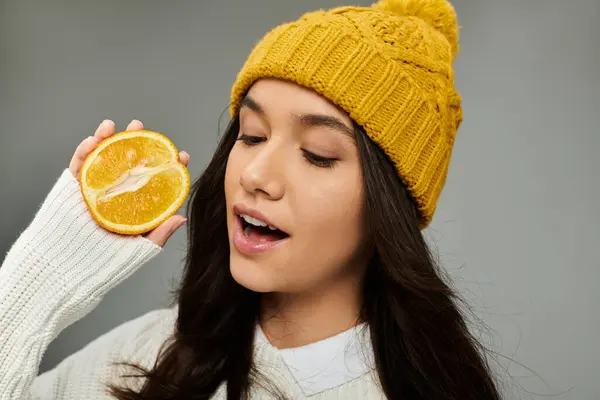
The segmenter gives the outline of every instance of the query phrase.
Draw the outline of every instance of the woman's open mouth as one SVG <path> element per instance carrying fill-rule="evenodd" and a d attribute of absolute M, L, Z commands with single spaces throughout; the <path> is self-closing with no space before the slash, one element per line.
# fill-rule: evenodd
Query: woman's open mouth
<path fill-rule="evenodd" d="M 246 254 L 254 254 L 263 252 L 271 249 L 279 245 L 289 238 L 289 234 L 261 220 L 242 213 L 243 214 L 236 214 L 236 224 L 234 230 L 234 236 L 233 238 L 234 244 L 239 251 Z"/>
<path fill-rule="evenodd" d="M 242 214 L 238 216 L 242 221 L 243 232 L 246 237 L 261 241 L 275 241 L 284 239 L 290 235 L 258 219 L 249 216 L 245 214 Z"/>

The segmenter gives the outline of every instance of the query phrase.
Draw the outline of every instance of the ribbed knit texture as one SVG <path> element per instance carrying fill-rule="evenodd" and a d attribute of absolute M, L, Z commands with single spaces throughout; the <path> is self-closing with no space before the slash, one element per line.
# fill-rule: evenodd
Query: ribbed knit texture
<path fill-rule="evenodd" d="M 77 181 L 65 170 L 31 223 L 12 247 L 0 268 L 0 400 L 31 400 L 35 399 L 86 400 L 111 399 L 106 393 L 106 383 L 124 384 L 138 389 L 143 382 L 119 379 L 127 370 L 123 367 L 112 366 L 114 362 L 129 361 L 150 368 L 154 363 L 160 347 L 175 329 L 176 309 L 156 310 L 113 329 L 62 361 L 56 368 L 38 376 L 39 364 L 49 344 L 63 329 L 82 318 L 96 307 L 106 293 L 124 280 L 161 250 L 153 243 L 145 238 L 120 236 L 104 230 L 93 221 L 82 198 Z M 291 399 L 306 399 L 277 350 L 268 343 L 255 347 L 255 363 L 270 380 Z M 355 399 L 375 400 L 383 398 L 375 372 L 370 372 L 350 382 L 309 397 L 316 400 Z M 252 394 L 252 399 L 268 399 L 268 395 L 257 387 Z M 213 398 L 217 400 L 226 400 L 226 388 L 223 384 Z"/>
<path fill-rule="evenodd" d="M 253 83 L 262 78 L 279 78 L 313 89 L 347 112 L 385 152 L 394 164 L 418 205 L 423 229 L 432 219 L 440 193 L 445 183 L 455 135 L 462 118 L 461 99 L 454 87 L 452 64 L 458 47 L 458 27 L 453 7 L 447 0 L 384 0 L 371 7 L 342 7 L 327 11 L 322 10 L 306 14 L 296 21 L 278 26 L 258 42 L 239 73 L 232 90 L 231 114 L 236 115 L 241 100 Z"/>
<path fill-rule="evenodd" d="M 128 277 L 140 266 L 160 251 L 159 247 L 149 240 L 138 237 L 125 237 L 110 233 L 100 228 L 91 217 L 81 195 L 78 183 L 68 171 L 64 172 L 41 207 L 30 226 L 24 231 L 8 253 L 0 270 L 0 400 L 27 398 L 27 391 L 37 373 L 41 359 L 49 343 L 64 329 L 91 311 L 108 291 Z"/>

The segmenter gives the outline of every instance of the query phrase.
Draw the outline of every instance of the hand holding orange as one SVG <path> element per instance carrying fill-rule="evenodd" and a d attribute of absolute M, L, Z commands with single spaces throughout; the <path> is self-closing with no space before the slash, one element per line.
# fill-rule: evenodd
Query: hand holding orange
<path fill-rule="evenodd" d="M 190 156 L 184 152 L 179 153 L 173 143 L 166 137 L 158 133 L 144 130 L 141 122 L 136 120 L 132 121 L 125 132 L 114 134 L 114 123 L 107 119 L 98 128 L 93 136 L 86 139 L 77 148 L 69 166 L 71 173 L 79 180 L 83 196 L 93 217 L 102 227 L 113 232 L 124 234 L 135 234 L 148 233 L 146 237 L 162 247 L 171 235 L 185 222 L 185 218 L 174 214 L 182 205 L 189 192 L 190 178 L 186 166 Z"/>

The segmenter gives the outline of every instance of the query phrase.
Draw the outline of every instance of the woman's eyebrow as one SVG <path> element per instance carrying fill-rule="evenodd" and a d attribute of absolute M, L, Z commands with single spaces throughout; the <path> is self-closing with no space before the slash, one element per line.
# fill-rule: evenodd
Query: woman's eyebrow
<path fill-rule="evenodd" d="M 328 115 L 316 114 L 303 114 L 294 116 L 297 123 L 305 127 L 311 128 L 318 127 L 322 127 L 332 129 L 337 131 L 341 133 L 354 141 L 356 140 L 354 131 L 346 125 L 343 121 L 336 117 Z"/>
<path fill-rule="evenodd" d="M 240 105 L 240 109 L 245 107 L 248 108 L 253 111 L 262 116 L 265 116 L 264 108 L 249 96 L 246 96 L 241 100 Z"/>
<path fill-rule="evenodd" d="M 300 115 L 293 115 L 295 122 L 300 125 L 307 128 L 322 127 L 335 130 L 345 135 L 353 141 L 356 141 L 354 130 L 350 128 L 340 119 L 333 116 L 321 114 L 302 114 Z M 266 114 L 264 108 L 256 101 L 249 96 L 245 96 L 240 103 L 240 109 L 245 107 L 264 117 Z"/>

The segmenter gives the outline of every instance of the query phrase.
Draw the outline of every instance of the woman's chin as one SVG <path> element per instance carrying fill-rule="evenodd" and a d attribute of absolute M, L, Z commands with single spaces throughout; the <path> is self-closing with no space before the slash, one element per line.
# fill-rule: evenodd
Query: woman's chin
<path fill-rule="evenodd" d="M 242 286 L 252 291 L 260 293 L 265 293 L 272 292 L 277 290 L 273 277 L 269 276 L 269 273 L 262 268 L 253 261 L 241 259 L 233 255 L 230 260 L 230 271 L 235 281 Z"/>

